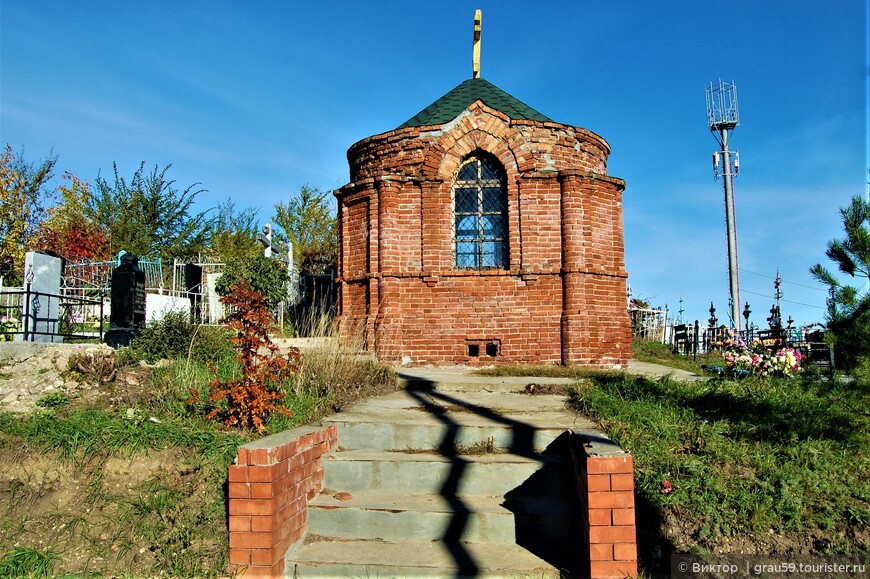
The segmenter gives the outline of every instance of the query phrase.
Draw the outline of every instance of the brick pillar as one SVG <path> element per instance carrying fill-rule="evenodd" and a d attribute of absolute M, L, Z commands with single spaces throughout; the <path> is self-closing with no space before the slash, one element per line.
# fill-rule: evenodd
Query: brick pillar
<path fill-rule="evenodd" d="M 371 262 L 369 271 L 373 273 L 381 273 L 385 271 L 396 269 L 397 260 L 396 255 L 398 249 L 396 239 L 397 233 L 396 218 L 399 190 L 399 183 L 382 176 L 376 182 L 376 193 L 373 191 L 370 213 L 371 234 L 370 243 L 371 251 L 370 258 Z"/>
<path fill-rule="evenodd" d="M 342 190 L 335 190 L 332 194 L 336 197 L 337 203 L 337 216 L 336 233 L 337 237 L 336 274 L 338 280 L 336 284 L 336 319 L 339 325 L 344 313 L 343 293 L 344 279 L 344 261 L 345 257 L 343 239 L 343 233 L 346 221 L 346 209 L 342 199 Z"/>
<path fill-rule="evenodd" d="M 634 496 L 633 461 L 632 456 L 612 457 L 588 456 L 586 462 L 586 472 L 588 519 L 587 525 L 589 540 L 591 577 L 624 577 L 637 575 L 637 542 L 635 518 Z"/>
<path fill-rule="evenodd" d="M 621 450 L 599 454 L 590 453 L 579 438 L 572 434 L 571 450 L 574 463 L 581 509 L 581 522 L 584 539 L 583 551 L 587 556 L 583 564 L 588 565 L 585 574 L 592 578 L 633 577 L 638 575 L 637 554 L 637 540 L 634 493 L 633 458 Z M 592 446 L 619 449 L 608 441 L 596 442 Z"/>
<path fill-rule="evenodd" d="M 338 203 L 337 230 L 337 271 L 338 285 L 336 298 L 337 302 L 337 321 L 340 327 L 342 321 L 348 310 L 345 302 L 347 295 L 345 291 L 346 281 L 346 271 L 345 267 L 346 259 L 346 249 L 344 243 L 344 234 L 347 223 L 347 207 L 344 202 L 340 191 L 336 191 L 335 194 Z"/>
<path fill-rule="evenodd" d="M 283 432 L 239 447 L 235 464 L 228 469 L 230 564 L 234 571 L 247 578 L 258 577 L 284 577 L 284 558 L 289 548 L 302 539 L 306 531 L 308 502 L 320 490 L 324 475 L 322 461 L 323 455 L 337 448 L 338 442 L 336 425 L 323 429 L 303 427 Z"/>
<path fill-rule="evenodd" d="M 372 229 L 377 227 L 377 212 L 373 214 L 372 207 L 377 202 L 373 178 L 362 182 L 348 185 L 335 192 L 338 203 L 338 296 L 338 310 L 336 319 L 338 326 L 340 339 L 344 342 L 365 329 L 369 307 L 369 287 L 364 287 L 365 295 L 360 290 L 361 283 L 368 285 L 368 279 L 363 279 L 369 276 L 373 265 L 371 257 L 372 247 L 372 238 L 377 238 L 377 232 L 372 233 Z M 364 230 L 365 245 L 361 245 L 360 235 L 354 233 Z"/>
<path fill-rule="evenodd" d="M 384 360 L 397 360 L 401 353 L 403 326 L 401 296 L 401 280 L 393 276 L 379 280 L 379 302 L 377 306 L 373 336 L 374 342 L 374 351 L 378 353 L 378 357 Z"/>
<path fill-rule="evenodd" d="M 621 195 L 625 183 L 620 179 L 573 170 L 559 172 L 559 180 L 561 185 L 563 310 L 562 315 L 562 360 L 564 364 L 575 364 L 612 369 L 626 366 L 631 354 L 631 330 L 625 291 L 627 275 L 625 271 Z"/>
<path fill-rule="evenodd" d="M 367 272 L 370 276 L 367 281 L 366 294 L 366 321 L 364 329 L 364 345 L 366 350 L 374 352 L 378 308 L 380 301 L 380 289 L 379 284 L 380 276 L 383 266 L 383 257 L 385 248 L 382 247 L 382 233 L 384 212 L 389 209 L 382 204 L 382 191 L 385 181 L 376 181 L 369 191 L 370 204 L 369 202 L 368 221 L 369 227 Z"/>

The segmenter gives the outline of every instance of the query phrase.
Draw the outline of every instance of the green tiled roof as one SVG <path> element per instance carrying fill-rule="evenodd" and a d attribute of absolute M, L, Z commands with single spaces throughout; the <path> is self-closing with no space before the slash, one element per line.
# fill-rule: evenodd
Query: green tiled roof
<path fill-rule="evenodd" d="M 439 125 L 449 122 L 455 118 L 477 100 L 483 101 L 487 106 L 500 112 L 515 120 L 552 121 L 550 119 L 489 82 L 481 78 L 473 78 L 465 81 L 424 109 L 403 124 L 399 128 Z"/>

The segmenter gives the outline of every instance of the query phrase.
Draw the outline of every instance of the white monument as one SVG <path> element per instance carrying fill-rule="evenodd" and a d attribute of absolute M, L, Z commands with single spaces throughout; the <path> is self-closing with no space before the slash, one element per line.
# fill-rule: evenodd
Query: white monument
<path fill-rule="evenodd" d="M 25 334 L 20 334 L 18 338 L 36 342 L 63 342 L 63 337 L 58 335 L 61 294 L 62 259 L 41 253 L 27 252 L 25 258 L 24 280 L 26 293 L 22 317 L 22 330 Z"/>

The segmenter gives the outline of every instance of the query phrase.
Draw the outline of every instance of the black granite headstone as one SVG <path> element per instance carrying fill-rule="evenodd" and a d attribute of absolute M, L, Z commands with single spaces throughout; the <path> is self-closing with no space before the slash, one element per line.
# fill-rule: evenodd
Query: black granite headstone
<path fill-rule="evenodd" d="M 125 253 L 120 258 L 121 264 L 113 270 L 111 282 L 111 303 L 110 328 L 105 337 L 105 342 L 114 348 L 128 346 L 132 338 L 137 335 L 145 323 L 145 273 L 138 265 L 138 257 L 130 253 Z"/>

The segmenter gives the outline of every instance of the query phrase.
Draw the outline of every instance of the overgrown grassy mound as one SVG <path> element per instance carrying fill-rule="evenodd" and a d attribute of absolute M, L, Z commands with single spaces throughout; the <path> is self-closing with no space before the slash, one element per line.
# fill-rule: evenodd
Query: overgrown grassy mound
<path fill-rule="evenodd" d="M 390 369 L 343 351 L 302 351 L 299 372 L 280 385 L 288 415 L 276 411 L 267 418 L 264 433 L 222 428 L 221 423 L 205 419 L 209 405 L 209 384 L 214 378 L 209 361 L 223 380 L 237 376 L 241 370 L 225 331 L 213 328 L 188 328 L 186 321 L 169 319 L 143 334 L 132 346 L 102 358 L 71 359 L 67 379 L 92 384 L 71 394 L 56 392 L 39 401 L 37 410 L 29 415 L 0 413 L 0 451 L 5 456 L 0 471 L 0 576 L 142 576 L 212 577 L 229 575 L 225 485 L 228 467 L 238 446 L 251 439 L 318 419 L 361 397 L 397 389 L 397 379 Z M 199 399 L 191 400 L 190 389 L 199 391 Z"/>

